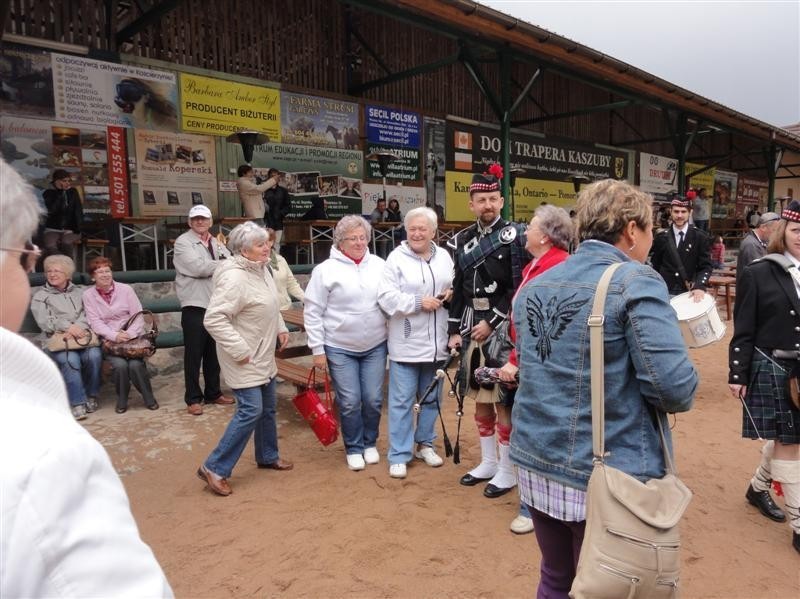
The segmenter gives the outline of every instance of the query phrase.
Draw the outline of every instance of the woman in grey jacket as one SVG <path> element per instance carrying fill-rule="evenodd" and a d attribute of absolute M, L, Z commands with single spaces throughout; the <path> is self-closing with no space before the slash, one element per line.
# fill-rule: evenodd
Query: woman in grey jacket
<path fill-rule="evenodd" d="M 59 351 L 47 351 L 47 345 L 55 335 L 84 342 L 91 341 L 91 329 L 87 320 L 82 299 L 83 289 L 73 284 L 71 279 L 75 269 L 73 261 L 69 256 L 54 254 L 45 259 L 44 266 L 47 283 L 33 295 L 31 307 L 32 314 L 42 332 L 42 348 L 57 364 L 65 381 L 72 413 L 76 419 L 81 420 L 98 408 L 97 396 L 99 391 L 102 360 L 102 353 L 99 346 Z"/>
<path fill-rule="evenodd" d="M 395 478 L 405 478 L 415 442 L 417 446 L 413 455 L 433 467 L 442 466 L 443 460 L 433 449 L 435 420 L 440 389 L 439 383 L 421 407 L 415 431 L 413 408 L 415 401 L 434 380 L 436 370 L 448 354 L 447 343 L 447 311 L 442 305 L 452 292 L 453 261 L 448 253 L 432 243 L 437 231 L 437 216 L 431 208 L 419 207 L 407 212 L 404 223 L 407 238 L 388 256 L 378 290 L 378 302 L 383 311 L 390 316 L 388 343 L 390 378 L 388 400 L 389 432 L 389 474 Z"/>

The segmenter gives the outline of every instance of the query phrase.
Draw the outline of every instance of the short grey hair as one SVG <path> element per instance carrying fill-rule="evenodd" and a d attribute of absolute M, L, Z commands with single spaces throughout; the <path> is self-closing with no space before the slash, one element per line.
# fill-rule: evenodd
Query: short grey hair
<path fill-rule="evenodd" d="M 568 213 L 565 209 L 552 205 L 549 204 L 538 207 L 533 215 L 539 219 L 538 225 L 541 232 L 549 238 L 554 246 L 564 250 L 568 251 L 576 236 L 576 229 L 574 224 Z"/>
<path fill-rule="evenodd" d="M 333 234 L 334 245 L 338 248 L 345 237 L 352 231 L 357 228 L 363 228 L 369 243 L 371 239 L 371 233 L 372 229 L 370 223 L 360 215 L 348 214 L 341 218 L 336 225 Z"/>
<path fill-rule="evenodd" d="M 228 237 L 227 248 L 233 255 L 240 254 L 245 250 L 252 248 L 257 243 L 268 240 L 268 233 L 264 228 L 251 221 L 248 221 L 236 226 L 230 233 Z"/>
<path fill-rule="evenodd" d="M 432 230 L 436 231 L 438 227 L 438 218 L 436 213 L 433 209 L 422 206 L 411 209 L 407 212 L 404 218 L 404 226 L 407 230 L 410 221 L 416 218 L 422 217 L 426 218 Z"/>
<path fill-rule="evenodd" d="M 55 254 L 47 257 L 43 263 L 43 267 L 46 273 L 48 267 L 52 265 L 62 267 L 67 278 L 70 280 L 75 271 L 75 264 L 71 257 L 59 254 Z"/>
<path fill-rule="evenodd" d="M 0 247 L 11 248 L 22 248 L 35 232 L 37 228 L 42 210 L 32 189 L 14 168 L 0 158 L 0 224 Z M 7 252 L 0 252 L 0 263 L 6 258 Z"/>

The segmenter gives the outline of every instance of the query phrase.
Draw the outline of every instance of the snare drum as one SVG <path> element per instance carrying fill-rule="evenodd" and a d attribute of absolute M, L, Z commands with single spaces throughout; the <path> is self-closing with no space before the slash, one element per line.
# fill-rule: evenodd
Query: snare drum
<path fill-rule="evenodd" d="M 725 335 L 726 327 L 718 313 L 715 300 L 713 296 L 706 293 L 700 302 L 695 303 L 690 292 L 688 292 L 671 298 L 670 305 L 675 310 L 683 337 L 688 347 L 693 348 L 702 347 L 720 340 Z"/>

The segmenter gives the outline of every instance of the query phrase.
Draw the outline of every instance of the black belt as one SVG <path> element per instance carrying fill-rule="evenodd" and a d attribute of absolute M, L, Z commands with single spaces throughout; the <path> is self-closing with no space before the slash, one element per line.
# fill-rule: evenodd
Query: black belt
<path fill-rule="evenodd" d="M 796 350 L 789 350 L 774 349 L 772 352 L 772 357 L 776 359 L 796 360 L 800 360 L 800 351 Z"/>

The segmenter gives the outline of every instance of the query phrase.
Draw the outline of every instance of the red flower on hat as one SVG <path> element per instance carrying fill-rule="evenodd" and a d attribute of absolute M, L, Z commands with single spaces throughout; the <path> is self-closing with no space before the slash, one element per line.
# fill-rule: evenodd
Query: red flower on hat
<path fill-rule="evenodd" d="M 499 180 L 503 178 L 503 170 L 502 166 L 498 163 L 494 163 L 488 168 L 488 173 L 494 176 Z"/>
<path fill-rule="evenodd" d="M 691 189 L 686 192 L 686 196 L 685 196 L 687 200 L 691 200 L 695 199 L 697 194 L 694 190 Z"/>

